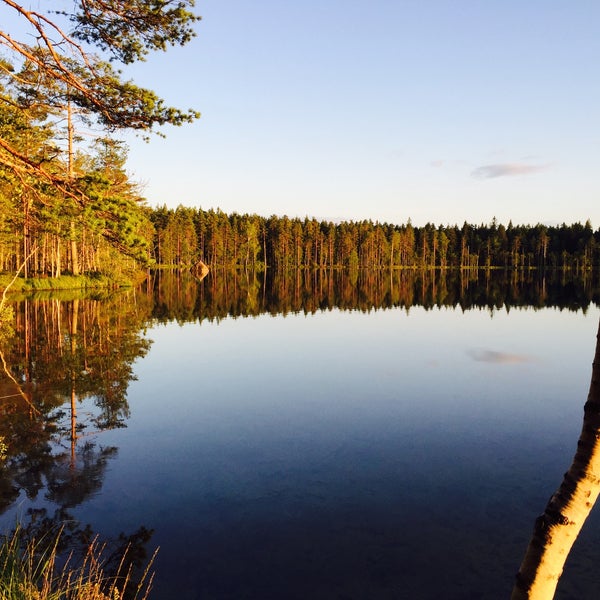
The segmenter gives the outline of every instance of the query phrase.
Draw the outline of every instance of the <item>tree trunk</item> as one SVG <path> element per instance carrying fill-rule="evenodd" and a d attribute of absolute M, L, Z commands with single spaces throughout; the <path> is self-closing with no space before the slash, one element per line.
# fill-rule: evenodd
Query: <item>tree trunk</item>
<path fill-rule="evenodd" d="M 553 598 L 557 585 L 570 550 L 594 505 L 600 492 L 600 329 L 599 329 L 588 398 L 584 408 L 584 416 L 582 430 L 573 462 L 557 492 L 551 497 L 544 512 L 535 522 L 534 531 L 518 574 L 511 598 L 515 600 L 527 599 L 532 600 L 549 600 Z"/>
<path fill-rule="evenodd" d="M 78 250 L 76 238 L 76 230 L 74 220 L 71 220 L 70 227 L 70 233 L 71 237 L 70 241 L 71 261 L 71 273 L 76 276 L 80 274 L 80 271 L 78 257 Z"/>

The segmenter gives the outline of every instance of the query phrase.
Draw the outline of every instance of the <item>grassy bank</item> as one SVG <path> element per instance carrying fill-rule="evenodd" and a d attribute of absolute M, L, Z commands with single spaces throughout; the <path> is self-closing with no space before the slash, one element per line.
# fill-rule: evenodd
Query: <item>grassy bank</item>
<path fill-rule="evenodd" d="M 149 595 L 153 576 L 149 571 L 153 558 L 136 581 L 132 577 L 132 567 L 128 565 L 123 557 L 111 574 L 106 571 L 106 548 L 95 540 L 90 543 L 81 559 L 76 560 L 72 553 L 65 556 L 59 552 L 62 531 L 52 535 L 47 534 L 38 539 L 30 539 L 20 526 L 11 535 L 0 539 L 0 599 L 5 600 L 121 600 L 125 598 L 132 600 L 146 600 Z"/>
<path fill-rule="evenodd" d="M 97 273 L 76 276 L 68 275 L 63 275 L 59 277 L 43 277 L 29 278 L 17 277 L 15 280 L 13 274 L 0 274 L 0 294 L 9 286 L 9 293 L 26 293 L 40 291 L 69 290 L 84 289 L 112 289 L 122 287 L 129 287 L 135 284 L 143 275 L 129 279 L 124 277 L 116 278 Z"/>

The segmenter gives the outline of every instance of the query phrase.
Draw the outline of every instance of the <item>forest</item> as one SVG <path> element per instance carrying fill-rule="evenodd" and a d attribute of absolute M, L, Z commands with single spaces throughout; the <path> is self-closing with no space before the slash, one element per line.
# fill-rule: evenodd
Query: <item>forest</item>
<path fill-rule="evenodd" d="M 1 193 L 0 269 L 11 272 L 25 261 L 28 273 L 55 277 L 62 273 L 107 272 L 126 267 L 160 265 L 191 268 L 201 260 L 213 268 L 261 269 L 268 267 L 284 270 L 299 268 L 449 268 L 562 268 L 586 270 L 600 265 L 600 231 L 594 231 L 590 222 L 556 226 L 499 224 L 494 220 L 489 224 L 437 225 L 413 226 L 410 222 L 400 225 L 368 221 L 333 223 L 312 218 L 264 217 L 253 215 L 226 214 L 219 210 L 182 207 L 170 209 L 165 206 L 152 209 L 130 193 L 133 186 L 126 184 L 121 160 L 113 147 L 105 142 L 99 154 L 89 159 L 87 176 L 99 189 L 97 202 L 77 218 L 70 215 L 68 203 L 38 205 L 24 194 L 18 207 L 13 194 Z M 113 223 L 109 224 L 97 212 L 108 212 Z M 122 180 L 118 184 L 108 185 L 111 176 Z"/>
<path fill-rule="evenodd" d="M 0 141 L 9 145 L 10 152 L 0 144 L 0 271 L 13 274 L 21 267 L 23 276 L 55 278 L 68 273 L 72 275 L 101 273 L 115 279 L 129 278 L 133 273 L 154 266 L 190 268 L 202 261 L 214 269 L 274 270 L 283 271 L 300 268 L 382 269 L 387 268 L 441 268 L 570 269 L 581 272 L 600 265 L 600 232 L 590 224 L 530 225 L 499 224 L 495 218 L 488 224 L 428 224 L 421 226 L 368 221 L 335 223 L 310 217 L 265 216 L 231 213 L 197 207 L 150 207 L 126 171 L 127 147 L 106 133 L 82 143 L 81 118 L 70 96 L 54 91 L 52 102 L 46 97 L 41 100 L 36 65 L 25 64 L 18 78 L 3 76 L 0 68 Z M 27 168 L 15 164 L 15 154 Z M 410 213 L 410 200 L 406 199 L 406 211 Z"/>
<path fill-rule="evenodd" d="M 332 222 L 311 217 L 261 216 L 254 214 L 228 214 L 214 208 L 149 206 L 139 185 L 127 174 L 127 147 L 112 134 L 118 128 L 150 129 L 154 123 L 180 124 L 197 118 L 197 113 L 182 113 L 164 106 L 147 90 L 128 88 L 130 105 L 120 106 L 119 123 L 97 129 L 116 109 L 96 98 L 98 91 L 78 79 L 80 66 L 54 80 L 47 70 L 48 50 L 23 48 L 25 60 L 19 64 L 0 57 L 0 273 L 20 273 L 26 277 L 57 278 L 63 275 L 103 274 L 115 281 L 127 281 L 148 267 L 194 268 L 201 261 L 214 270 L 229 269 L 286 271 L 301 268 L 333 269 L 441 268 L 567 269 L 582 272 L 600 265 L 600 231 L 594 231 L 591 223 L 518 225 L 498 223 L 494 217 L 489 224 L 439 224 L 413 225 L 409 219 L 403 224 L 362 221 Z M 121 85 L 107 72 L 101 83 L 122 93 Z M 410 198 L 405 199 L 405 210 L 410 215 Z M 64 69 L 71 63 L 61 62 Z M 143 109 L 143 122 L 138 113 Z"/>
<path fill-rule="evenodd" d="M 437 268 L 566 269 L 581 272 L 600 266 L 600 231 L 594 230 L 590 222 L 558 226 L 498 224 L 494 218 L 490 224 L 436 225 L 415 226 L 409 221 L 401 225 L 368 221 L 334 223 L 313 218 L 265 217 L 254 214 L 227 214 L 217 209 L 149 207 L 128 180 L 124 167 L 126 154 L 118 144 L 103 139 L 97 146 L 97 153 L 79 160 L 94 201 L 82 211 L 73 211 L 70 203 L 60 198 L 43 198 L 29 193 L 0 175 L 0 271 L 13 272 L 24 265 L 24 276 L 57 277 L 62 274 L 99 273 L 118 278 L 149 267 L 194 268 L 201 260 L 214 270 L 226 269 L 287 271 L 300 268 L 337 269 Z"/>
<path fill-rule="evenodd" d="M 65 108 L 66 131 L 58 109 L 53 121 L 20 109 L 18 102 L 0 102 L 0 135 L 56 173 L 69 172 L 76 184 L 77 193 L 68 193 L 35 177 L 13 170 L 4 160 L 0 162 L 0 271 L 13 274 L 21 267 L 23 276 L 52 277 L 99 273 L 118 279 L 155 265 L 190 269 L 202 261 L 214 269 L 274 270 L 285 271 L 300 268 L 334 269 L 437 268 L 573 269 L 579 273 L 600 265 L 600 231 L 593 229 L 590 222 L 558 225 L 500 225 L 495 218 L 488 224 L 432 225 L 393 224 L 368 221 L 334 223 L 314 218 L 265 217 L 254 214 L 226 214 L 220 210 L 184 207 L 148 206 L 138 186 L 129 177 L 126 170 L 127 151 L 122 143 L 104 135 L 85 147 L 61 153 L 53 144 L 74 135 L 67 104 Z M 4 88 L 5 99 L 11 99 L 8 89 Z"/>
<path fill-rule="evenodd" d="M 114 44 L 93 29 L 67 35 L 51 21 L 10 2 L 10 6 L 26 19 L 40 43 L 34 47 L 4 34 L 0 37 L 0 198 L 0 273 L 21 272 L 24 277 L 57 278 L 63 275 L 103 274 L 115 281 L 132 279 L 135 273 L 153 266 L 192 268 L 203 262 L 213 269 L 274 270 L 279 272 L 302 268 L 333 269 L 441 268 L 567 269 L 582 272 L 600 265 L 600 231 L 594 231 L 590 222 L 558 225 L 541 224 L 531 225 L 499 224 L 494 217 L 489 224 L 439 224 L 413 225 L 410 220 L 400 224 L 366 221 L 333 222 L 312 217 L 262 216 L 255 214 L 227 214 L 216 208 L 149 206 L 139 185 L 127 174 L 127 148 L 116 136 L 120 130 L 139 131 L 145 138 L 154 126 L 186 124 L 199 117 L 199 113 L 167 107 L 153 92 L 121 80 L 110 60 L 126 64 L 143 59 L 148 51 L 162 49 L 166 41 L 177 46 L 193 36 L 191 25 L 199 18 L 185 10 L 164 14 L 156 24 L 156 15 L 141 15 L 145 19 L 153 18 L 152 27 L 169 28 L 170 35 L 151 36 L 140 45 L 137 29 L 127 32 L 104 4 L 99 5 L 103 19 L 114 19 L 119 44 Z M 80 36 L 109 53 L 109 62 L 82 52 Z M 70 21 L 87 23 L 90 15 L 74 13 Z M 410 216 L 411 199 L 400 201 Z"/>
<path fill-rule="evenodd" d="M 183 110 L 167 105 L 156 93 L 125 79 L 120 67 L 145 60 L 150 53 L 187 44 L 195 35 L 194 26 L 201 18 L 193 12 L 194 0 L 152 3 L 95 1 L 75 2 L 66 10 L 38 6 L 33 8 L 12 0 L 0 0 L 0 8 L 5 11 L 0 29 L 0 270 L 57 278 L 67 272 L 73 275 L 98 272 L 119 276 L 135 270 L 148 261 L 147 247 L 153 235 L 138 187 L 128 177 L 125 170 L 126 153 L 115 132 L 132 131 L 147 139 L 163 125 L 181 126 L 201 116 L 193 109 Z M 10 24 L 14 31 L 3 29 Z"/>
<path fill-rule="evenodd" d="M 559 226 L 498 224 L 494 218 L 490 224 L 437 225 L 413 226 L 410 221 L 400 225 L 369 221 L 332 223 L 307 217 L 303 219 L 273 216 L 266 218 L 255 215 L 226 214 L 218 210 L 180 207 L 171 210 L 164 206 L 151 210 L 148 214 L 154 230 L 148 257 L 155 264 L 175 266 L 193 266 L 199 258 L 214 268 L 260 268 L 269 267 L 281 270 L 300 268 L 364 268 L 371 269 L 394 268 L 564 268 L 582 271 L 600 265 L 599 243 L 600 231 L 594 231 L 590 222 Z"/>

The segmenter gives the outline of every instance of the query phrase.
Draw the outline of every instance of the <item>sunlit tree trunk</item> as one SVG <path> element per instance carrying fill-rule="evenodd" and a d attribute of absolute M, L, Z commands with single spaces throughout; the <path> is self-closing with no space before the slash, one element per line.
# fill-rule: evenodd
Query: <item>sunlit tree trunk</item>
<path fill-rule="evenodd" d="M 70 233 L 71 237 L 70 241 L 71 257 L 71 273 L 74 275 L 79 275 L 80 273 L 78 257 L 78 251 L 76 237 L 76 233 L 75 222 L 71 219 L 70 228 Z"/>
<path fill-rule="evenodd" d="M 74 371 L 74 366 L 72 366 L 71 379 L 71 392 L 70 405 L 71 431 L 70 435 L 71 449 L 71 467 L 74 468 L 75 464 L 75 456 L 77 436 L 77 406 L 76 401 L 77 399 L 75 381 L 76 375 Z M 71 358 L 72 364 L 76 365 L 77 340 L 78 322 L 79 300 L 75 299 L 72 304 L 72 310 L 70 326 L 70 332 Z"/>
<path fill-rule="evenodd" d="M 71 183 L 74 178 L 73 153 L 74 152 L 73 147 L 74 129 L 73 122 L 72 107 L 68 88 L 67 91 L 67 121 L 68 155 L 68 178 Z M 70 226 L 70 239 L 71 261 L 71 271 L 73 275 L 79 275 L 80 271 L 78 257 L 78 250 L 76 238 L 76 229 L 74 219 L 71 219 Z"/>
<path fill-rule="evenodd" d="M 518 573 L 512 595 L 512 600 L 549 600 L 553 597 L 566 560 L 571 548 L 596 501 L 600 491 L 600 331 L 599 329 L 592 371 L 592 376 L 588 397 L 584 409 L 583 425 L 573 462 L 557 492 L 551 497 L 544 512 L 535 522 L 534 531 L 525 556 Z"/>

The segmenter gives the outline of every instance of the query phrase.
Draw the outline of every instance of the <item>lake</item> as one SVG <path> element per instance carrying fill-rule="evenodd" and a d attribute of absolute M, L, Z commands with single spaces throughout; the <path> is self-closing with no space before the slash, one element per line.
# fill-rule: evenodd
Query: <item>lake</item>
<path fill-rule="evenodd" d="M 149 555 L 159 545 L 152 599 L 378 599 L 461 599 L 508 598 L 535 521 L 571 463 L 580 431 L 600 316 L 598 282 L 553 274 L 397 272 L 358 274 L 300 272 L 290 277 L 211 274 L 203 281 L 155 272 L 142 288 L 118 293 L 66 294 L 15 299 L 14 334 L 1 342 L 7 367 L 0 380 L 4 416 L 0 431 L 10 447 L 0 480 L 1 527 L 8 531 L 16 517 L 50 525 L 67 518 L 74 543 L 92 532 L 110 541 L 127 536 Z M 600 591 L 599 515 L 593 511 L 568 561 L 556 598 L 594 598 Z"/>

